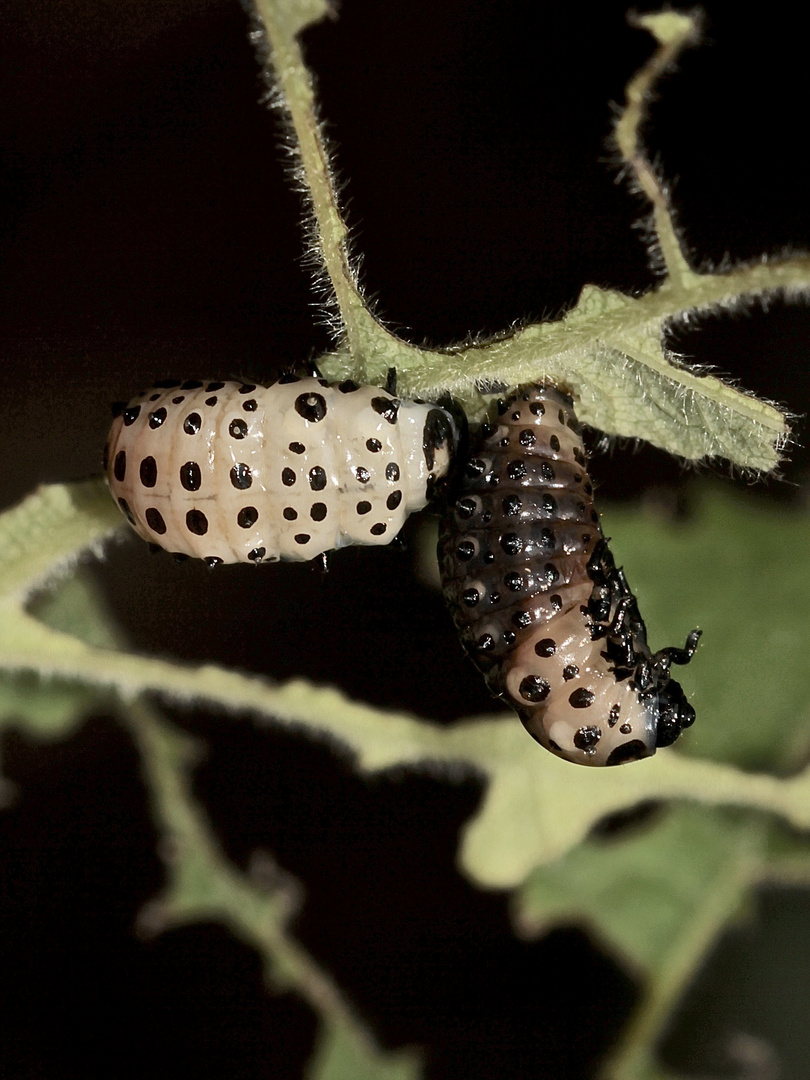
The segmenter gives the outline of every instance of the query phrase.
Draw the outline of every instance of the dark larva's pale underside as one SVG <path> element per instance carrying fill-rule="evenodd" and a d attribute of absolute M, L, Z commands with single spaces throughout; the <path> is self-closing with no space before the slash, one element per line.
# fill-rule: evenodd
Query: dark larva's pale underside
<path fill-rule="evenodd" d="M 287 375 L 268 387 L 231 381 L 163 383 L 131 400 L 115 419 L 108 439 L 105 467 L 111 491 L 136 532 L 145 539 L 174 553 L 206 559 L 211 565 L 244 561 L 305 560 L 346 544 L 387 544 L 395 537 L 409 514 L 427 505 L 437 482 L 447 475 L 455 452 L 457 433 L 451 414 L 434 406 L 400 400 L 378 387 L 358 387 L 350 381 L 333 386 L 318 378 Z"/>

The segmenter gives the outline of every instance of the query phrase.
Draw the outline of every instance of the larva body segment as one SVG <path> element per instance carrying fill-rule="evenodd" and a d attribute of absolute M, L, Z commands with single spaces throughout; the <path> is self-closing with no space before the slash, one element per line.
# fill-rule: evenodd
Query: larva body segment
<path fill-rule="evenodd" d="M 647 645 L 646 630 L 622 571 L 616 568 L 599 527 L 580 429 L 570 397 L 552 388 L 533 385 L 500 406 L 497 422 L 484 428 L 482 444 L 468 465 L 456 499 L 446 516 L 438 547 L 445 596 L 463 643 L 493 692 L 514 706 L 531 736 L 556 755 L 584 765 L 611 765 L 646 757 L 674 740 L 695 718 L 679 684 L 668 675 L 671 663 L 687 663 L 694 652 L 700 632 L 692 631 L 684 649 L 669 648 L 653 655 Z"/>
<path fill-rule="evenodd" d="M 347 544 L 386 544 L 393 540 L 410 513 L 424 507 L 453 464 L 458 437 L 455 420 L 445 409 L 399 399 L 379 388 L 346 382 L 332 385 L 319 378 L 285 375 L 268 387 L 232 381 L 161 383 L 130 401 L 112 423 L 105 456 L 105 468 L 111 492 L 138 535 L 176 554 L 204 558 L 209 564 L 308 559 Z"/>

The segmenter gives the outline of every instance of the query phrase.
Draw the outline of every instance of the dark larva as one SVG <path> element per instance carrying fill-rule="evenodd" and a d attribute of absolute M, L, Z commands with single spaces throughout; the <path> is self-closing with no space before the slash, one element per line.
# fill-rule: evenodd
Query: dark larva
<path fill-rule="evenodd" d="M 442 526 L 439 555 L 445 597 L 464 644 L 494 694 L 514 706 L 531 736 L 558 756 L 585 765 L 615 765 L 652 755 L 657 747 L 671 744 L 696 717 L 680 686 L 670 675 L 670 665 L 689 663 L 701 632 L 691 631 L 683 648 L 666 648 L 652 655 L 646 641 L 646 629 L 622 570 L 616 568 L 602 533 L 594 506 L 583 444 L 570 398 L 552 388 L 530 387 L 500 406 L 498 420 L 489 426 Z"/>
<path fill-rule="evenodd" d="M 395 538 L 410 513 L 423 507 L 450 472 L 460 435 L 456 418 L 443 408 L 401 400 L 377 387 L 332 386 L 319 378 L 286 374 L 268 387 L 232 382 L 190 382 L 158 385 L 129 401 L 112 425 L 105 457 L 110 489 L 139 536 L 174 553 L 205 559 L 210 564 L 311 559 L 331 549 L 350 544 L 386 544 Z M 294 523 L 307 521 L 306 532 Z"/>

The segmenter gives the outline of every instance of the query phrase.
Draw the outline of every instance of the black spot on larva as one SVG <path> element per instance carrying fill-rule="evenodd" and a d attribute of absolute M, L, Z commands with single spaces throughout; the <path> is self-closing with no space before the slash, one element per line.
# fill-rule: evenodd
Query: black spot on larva
<path fill-rule="evenodd" d="M 633 740 L 616 747 L 610 754 L 605 764 L 608 766 L 613 766 L 637 760 L 641 760 L 649 755 L 649 751 L 641 740 Z"/>
<path fill-rule="evenodd" d="M 189 461 L 183 464 L 179 471 L 180 482 L 182 487 L 186 490 L 191 491 L 196 491 L 200 489 L 201 485 L 201 472 L 199 464 L 193 461 Z"/>
<path fill-rule="evenodd" d="M 387 508 L 392 511 L 398 508 L 402 500 L 402 495 L 401 491 L 397 490 L 387 497 L 386 504 Z"/>
<path fill-rule="evenodd" d="M 364 500 L 358 502 L 356 507 L 356 511 L 358 515 L 364 515 L 370 512 L 372 508 L 372 506 L 370 502 Z"/>
<path fill-rule="evenodd" d="M 550 638 L 544 638 L 535 644 L 535 653 L 540 657 L 546 658 L 555 654 L 556 650 L 556 642 Z"/>
<path fill-rule="evenodd" d="M 599 520 L 597 512 L 594 509 L 591 513 L 591 519 L 594 524 L 598 523 Z"/>
<path fill-rule="evenodd" d="M 519 591 L 525 587 L 525 582 L 523 576 L 518 573 L 510 573 L 505 576 L 504 580 L 508 589 L 515 592 Z"/>
<path fill-rule="evenodd" d="M 555 471 L 549 463 L 544 461 L 541 465 L 540 472 L 542 480 L 546 482 L 553 482 L 555 479 Z"/>
<path fill-rule="evenodd" d="M 480 592 L 475 588 L 471 588 L 464 591 L 462 598 L 463 603 L 468 607 L 472 607 L 478 604 L 480 600 Z"/>
<path fill-rule="evenodd" d="M 475 553 L 475 545 L 472 541 L 466 540 L 459 543 L 456 550 L 457 557 L 462 561 L 467 561 L 473 557 Z"/>
<path fill-rule="evenodd" d="M 512 461 L 507 466 L 507 475 L 510 480 L 519 480 L 525 478 L 526 474 L 526 465 L 521 461 Z"/>
<path fill-rule="evenodd" d="M 400 403 L 399 400 L 382 397 L 376 397 L 371 399 L 371 408 L 391 424 L 396 423 Z"/>
<path fill-rule="evenodd" d="M 139 416 L 142 406 L 138 405 L 123 410 L 123 422 L 125 426 L 131 426 Z"/>
<path fill-rule="evenodd" d="M 252 412 L 257 410 L 257 404 L 256 400 L 251 398 L 245 401 L 242 406 L 243 411 Z"/>
<path fill-rule="evenodd" d="M 544 415 L 545 411 L 545 404 L 541 401 L 535 401 L 530 404 L 530 410 L 532 414 L 536 416 L 540 416 Z"/>
<path fill-rule="evenodd" d="M 556 435 L 552 435 L 549 441 L 549 445 L 552 451 L 556 453 L 560 451 L 560 443 L 559 439 Z"/>
<path fill-rule="evenodd" d="M 202 536 L 206 534 L 208 530 L 208 521 L 206 515 L 201 511 L 197 509 L 192 509 L 187 512 L 186 517 L 186 526 L 191 533 Z"/>
<path fill-rule="evenodd" d="M 250 467 L 244 463 L 237 463 L 230 469 L 230 481 L 234 488 L 241 490 L 247 490 L 252 484 L 252 475 Z"/>
<path fill-rule="evenodd" d="M 366 446 L 369 451 L 373 453 L 379 452 L 382 448 L 382 444 L 379 440 L 371 438 L 366 441 Z"/>
<path fill-rule="evenodd" d="M 222 382 L 211 382 L 206 385 L 205 389 L 207 393 L 212 393 L 223 389 L 225 384 Z"/>
<path fill-rule="evenodd" d="M 308 422 L 315 423 L 322 421 L 326 415 L 327 407 L 325 399 L 322 395 L 316 393 L 300 394 L 296 399 L 294 405 L 296 411 L 302 418 Z"/>
<path fill-rule="evenodd" d="M 615 726 L 619 719 L 620 713 L 620 705 L 617 703 L 612 706 L 609 713 L 608 723 L 611 728 Z"/>
<path fill-rule="evenodd" d="M 140 481 L 144 487 L 151 488 L 156 485 L 158 472 L 157 467 L 157 462 L 153 456 L 148 456 L 141 461 L 139 471 Z"/>
<path fill-rule="evenodd" d="M 466 472 L 467 476 L 474 479 L 483 474 L 486 469 L 486 463 L 482 460 L 478 458 L 474 458 L 469 461 L 466 468 Z"/>
<path fill-rule="evenodd" d="M 464 498 L 457 503 L 456 510 L 459 517 L 463 519 L 467 519 L 473 516 L 477 508 L 476 502 L 472 499 Z"/>
<path fill-rule="evenodd" d="M 558 413 L 558 421 L 561 426 L 565 426 L 565 414 L 563 410 L 559 408 Z"/>
<path fill-rule="evenodd" d="M 126 517 L 130 524 L 134 526 L 136 524 L 134 516 L 129 505 L 125 499 L 119 497 L 118 502 L 119 507 Z"/>
<path fill-rule="evenodd" d="M 262 561 L 266 554 L 266 547 L 257 547 L 249 552 L 247 558 L 254 563 L 258 563 Z"/>
<path fill-rule="evenodd" d="M 288 449 L 293 453 L 299 455 L 304 453 L 306 449 L 303 443 L 297 442 L 293 442 L 289 444 Z"/>
<path fill-rule="evenodd" d="M 158 381 L 153 384 L 156 389 L 172 389 L 180 386 L 179 380 L 173 379 L 167 379 Z"/>
<path fill-rule="evenodd" d="M 300 545 L 304 545 L 309 542 L 311 538 L 310 534 L 301 533 L 294 536 L 294 542 Z"/>
<path fill-rule="evenodd" d="M 383 535 L 387 529 L 387 525 L 384 523 L 377 523 L 371 527 L 370 532 L 371 534 L 376 536 Z"/>
<path fill-rule="evenodd" d="M 620 733 L 626 735 L 632 733 L 632 726 L 626 722 L 621 725 L 619 729 Z"/>
<path fill-rule="evenodd" d="M 392 482 L 397 482 L 400 478 L 400 470 L 398 465 L 392 462 L 387 465 L 385 471 L 386 479 Z"/>
<path fill-rule="evenodd" d="M 503 415 L 506 411 L 510 404 L 505 399 L 499 399 L 497 403 L 497 409 L 498 415 Z"/>
<path fill-rule="evenodd" d="M 219 557 L 214 556 L 204 557 L 204 561 L 209 568 L 214 568 L 218 566 L 223 564 L 223 559 Z"/>
<path fill-rule="evenodd" d="M 258 511 L 254 506 L 249 506 L 239 510 L 237 517 L 237 523 L 240 528 L 247 529 L 252 527 L 258 519 Z"/>
<path fill-rule="evenodd" d="M 500 536 L 500 546 L 506 554 L 513 556 L 522 552 L 523 548 L 523 541 L 516 533 L 508 533 Z"/>
<path fill-rule="evenodd" d="M 601 730 L 595 726 L 584 726 L 577 731 L 574 736 L 573 741 L 576 748 L 584 751 L 588 751 L 594 748 L 601 738 Z"/>
<path fill-rule="evenodd" d="M 536 434 L 530 429 L 523 429 L 519 435 L 519 441 L 522 446 L 526 448 L 534 446 L 536 442 Z"/>
<path fill-rule="evenodd" d="M 155 393 L 151 395 L 150 395 L 148 399 L 151 402 L 158 400 L 161 396 L 161 394 L 159 393 Z"/>
<path fill-rule="evenodd" d="M 321 502 L 316 502 L 311 506 L 310 513 L 312 520 L 320 522 L 324 520 L 327 515 L 327 508 L 325 504 Z"/>
<path fill-rule="evenodd" d="M 292 521 L 297 520 L 298 516 L 297 512 L 294 508 L 290 507 L 285 507 L 283 511 L 283 516 L 285 520 Z"/>
<path fill-rule="evenodd" d="M 591 706 L 595 699 L 595 694 L 590 690 L 584 687 L 580 687 L 574 691 L 569 696 L 569 702 L 573 708 L 580 709 L 586 708 Z"/>
<path fill-rule="evenodd" d="M 547 563 L 544 568 L 543 573 L 543 580 L 545 588 L 549 588 L 559 579 L 560 575 L 556 567 L 552 563 Z"/>
<path fill-rule="evenodd" d="M 519 629 L 525 628 L 531 625 L 532 621 L 531 613 L 526 611 L 518 611 L 512 617 L 512 623 Z"/>
<path fill-rule="evenodd" d="M 584 487 L 585 493 L 588 495 L 592 495 L 593 491 L 593 487 L 591 483 L 587 482 Z"/>
<path fill-rule="evenodd" d="M 557 513 L 557 503 L 553 496 L 548 494 L 544 494 L 541 501 L 542 510 L 549 515 L 553 515 Z"/>
<path fill-rule="evenodd" d="M 186 396 L 183 395 L 172 398 L 172 404 L 176 405 L 182 403 L 185 399 Z"/>
<path fill-rule="evenodd" d="M 543 679 L 538 676 L 531 675 L 524 678 L 521 682 L 519 688 L 520 696 L 525 700 L 535 703 L 544 701 L 548 696 L 550 692 L 550 685 Z"/>
<path fill-rule="evenodd" d="M 476 642 L 476 646 L 478 650 L 484 652 L 489 651 L 494 648 L 495 642 L 491 634 L 483 634 Z"/>
<path fill-rule="evenodd" d="M 507 448 L 510 444 L 510 440 L 508 437 L 504 437 L 499 441 L 499 446 L 503 448 Z"/>
<path fill-rule="evenodd" d="M 366 484 L 370 479 L 370 474 L 368 470 L 362 466 L 355 467 L 355 476 L 359 483 Z"/>
<path fill-rule="evenodd" d="M 205 399 L 205 405 L 209 407 L 214 407 L 217 403 L 217 396 L 213 395 Z"/>
<path fill-rule="evenodd" d="M 240 440 L 246 438 L 248 431 L 248 425 L 243 419 L 239 418 L 232 420 L 229 426 L 229 432 L 232 437 Z"/>
<path fill-rule="evenodd" d="M 242 384 L 237 392 L 241 395 L 245 395 L 253 392 L 256 388 L 256 384 Z M 298 381 L 296 378 L 294 381 Z M 279 381 L 284 381 L 280 379 Z"/>
<path fill-rule="evenodd" d="M 309 470 L 309 481 L 311 490 L 316 491 L 321 491 L 326 487 L 327 479 L 325 470 L 319 466 L 315 466 Z"/>
<path fill-rule="evenodd" d="M 171 555 L 175 562 L 179 564 L 189 560 L 190 556 L 188 554 L 179 552 L 172 552 Z"/>
<path fill-rule="evenodd" d="M 574 446 L 573 451 L 573 456 L 576 463 L 585 466 L 586 462 L 585 456 L 582 450 L 578 446 Z"/>
<path fill-rule="evenodd" d="M 115 458 L 113 470 L 114 478 L 119 482 L 123 482 L 126 474 L 126 452 L 123 450 L 119 450 Z"/>
<path fill-rule="evenodd" d="M 159 535 L 165 534 L 167 530 L 166 524 L 160 512 L 157 509 L 149 507 L 145 513 L 145 517 L 147 524 L 152 531 Z"/>
<path fill-rule="evenodd" d="M 301 380 L 293 371 L 288 371 L 283 373 L 278 379 L 278 384 L 292 384 L 300 382 Z M 244 392 L 251 392 L 255 387 L 251 386 Z"/>
<path fill-rule="evenodd" d="M 191 435 L 198 433 L 202 422 L 200 414 L 196 412 L 193 412 L 187 416 L 183 424 L 183 429 L 186 434 Z"/>
<path fill-rule="evenodd" d="M 181 385 L 180 389 L 187 390 L 192 390 L 201 388 L 204 384 L 200 381 L 194 380 L 188 380 Z"/>
<path fill-rule="evenodd" d="M 554 594 L 549 597 L 549 603 L 553 610 L 559 612 L 562 608 L 562 599 L 559 594 Z"/>
<path fill-rule="evenodd" d="M 507 630 L 503 632 L 502 637 L 503 643 L 508 647 L 514 644 L 516 639 L 516 635 L 512 630 Z"/>
<path fill-rule="evenodd" d="M 296 475 L 293 469 L 285 468 L 282 471 L 281 477 L 283 485 L 288 486 L 288 487 L 294 485 L 296 481 Z"/>
<path fill-rule="evenodd" d="M 563 672 L 563 679 L 566 681 L 570 681 L 578 676 L 579 672 L 578 666 L 574 664 L 569 664 L 564 667 Z"/>
<path fill-rule="evenodd" d="M 153 412 L 149 413 L 148 420 L 150 428 L 155 429 L 159 428 L 164 422 L 167 416 L 167 410 L 163 407 Z"/>
<path fill-rule="evenodd" d="M 351 380 L 346 380 L 338 385 L 338 389 L 341 393 L 346 394 L 357 391 L 359 388 L 358 384 Z"/>
<path fill-rule="evenodd" d="M 503 500 L 502 507 L 503 511 L 506 516 L 517 516 L 520 514 L 522 507 L 522 501 L 517 495 L 512 495 Z"/>
<path fill-rule="evenodd" d="M 520 420 L 521 414 L 520 410 L 518 409 L 512 413 L 512 418 L 515 422 L 516 421 Z"/>

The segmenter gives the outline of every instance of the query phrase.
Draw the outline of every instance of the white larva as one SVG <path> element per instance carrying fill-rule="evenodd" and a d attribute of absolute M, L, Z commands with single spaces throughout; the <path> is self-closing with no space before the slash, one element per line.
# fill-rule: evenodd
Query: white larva
<path fill-rule="evenodd" d="M 268 387 L 233 381 L 160 383 L 123 407 L 112 425 L 105 454 L 105 469 L 111 492 L 138 535 L 177 555 L 202 558 L 209 564 L 311 559 L 346 544 L 389 544 L 412 512 L 423 508 L 452 467 L 458 440 L 458 427 L 452 414 L 437 406 L 401 400 L 378 387 L 327 383 L 324 379 L 287 374 Z"/>

